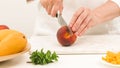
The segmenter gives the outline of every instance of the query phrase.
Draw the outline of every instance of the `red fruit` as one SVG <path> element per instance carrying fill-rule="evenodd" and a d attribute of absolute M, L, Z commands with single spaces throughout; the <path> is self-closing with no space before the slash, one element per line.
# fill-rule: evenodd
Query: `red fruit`
<path fill-rule="evenodd" d="M 9 29 L 9 27 L 5 25 L 0 25 L 0 30 L 7 29 Z"/>
<path fill-rule="evenodd" d="M 60 44 L 64 46 L 69 46 L 73 44 L 76 40 L 77 36 L 75 34 L 71 35 L 67 27 L 68 26 L 64 26 L 60 28 L 57 33 L 57 39 Z"/>

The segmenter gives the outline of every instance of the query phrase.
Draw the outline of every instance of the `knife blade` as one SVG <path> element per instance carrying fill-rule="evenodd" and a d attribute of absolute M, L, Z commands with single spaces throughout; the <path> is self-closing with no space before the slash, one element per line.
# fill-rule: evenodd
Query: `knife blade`
<path fill-rule="evenodd" d="M 56 15 L 57 19 L 58 19 L 58 23 L 62 26 L 67 26 L 68 29 L 71 35 L 73 34 L 72 29 L 71 31 L 70 27 L 68 27 L 66 22 L 63 18 L 59 11 L 58 12 Z"/>

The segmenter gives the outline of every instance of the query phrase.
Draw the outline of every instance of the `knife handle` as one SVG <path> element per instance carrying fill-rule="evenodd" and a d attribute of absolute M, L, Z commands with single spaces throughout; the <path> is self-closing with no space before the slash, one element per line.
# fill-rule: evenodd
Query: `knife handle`
<path fill-rule="evenodd" d="M 58 12 L 56 15 L 56 19 L 58 16 Z"/>
<path fill-rule="evenodd" d="M 56 14 L 56 18 L 57 17 L 60 15 L 60 11 L 59 10 Z"/>

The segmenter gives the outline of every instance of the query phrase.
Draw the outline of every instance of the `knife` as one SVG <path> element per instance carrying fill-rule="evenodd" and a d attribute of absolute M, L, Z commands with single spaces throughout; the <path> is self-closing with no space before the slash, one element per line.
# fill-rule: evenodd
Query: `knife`
<path fill-rule="evenodd" d="M 71 27 L 68 27 L 66 22 L 63 18 L 59 11 L 58 11 L 56 15 L 57 19 L 58 19 L 58 23 L 62 26 L 67 26 L 68 29 L 71 35 L 73 35 L 73 33 L 71 29 L 69 28 Z"/>

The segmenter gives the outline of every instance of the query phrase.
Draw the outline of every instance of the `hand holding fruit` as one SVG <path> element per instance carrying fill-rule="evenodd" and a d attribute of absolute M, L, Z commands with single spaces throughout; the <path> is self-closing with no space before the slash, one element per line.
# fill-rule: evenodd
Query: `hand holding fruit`
<path fill-rule="evenodd" d="M 83 8 L 78 9 L 73 16 L 69 25 L 78 37 L 79 36 L 80 36 L 84 34 L 86 30 L 91 26 L 89 25 L 94 25 L 94 23 L 95 22 L 91 21 L 93 16 L 92 12 L 93 13 L 91 9 L 82 7 Z"/>
<path fill-rule="evenodd" d="M 77 10 L 73 16 L 70 23 L 70 26 L 77 36 L 80 36 L 84 34 L 88 28 L 92 27 L 98 24 L 103 23 L 107 21 L 111 20 L 116 17 L 120 16 L 120 8 L 116 5 L 117 4 L 109 0 L 107 2 L 100 6 L 92 10 L 88 8 L 84 8 L 84 7 Z"/>

